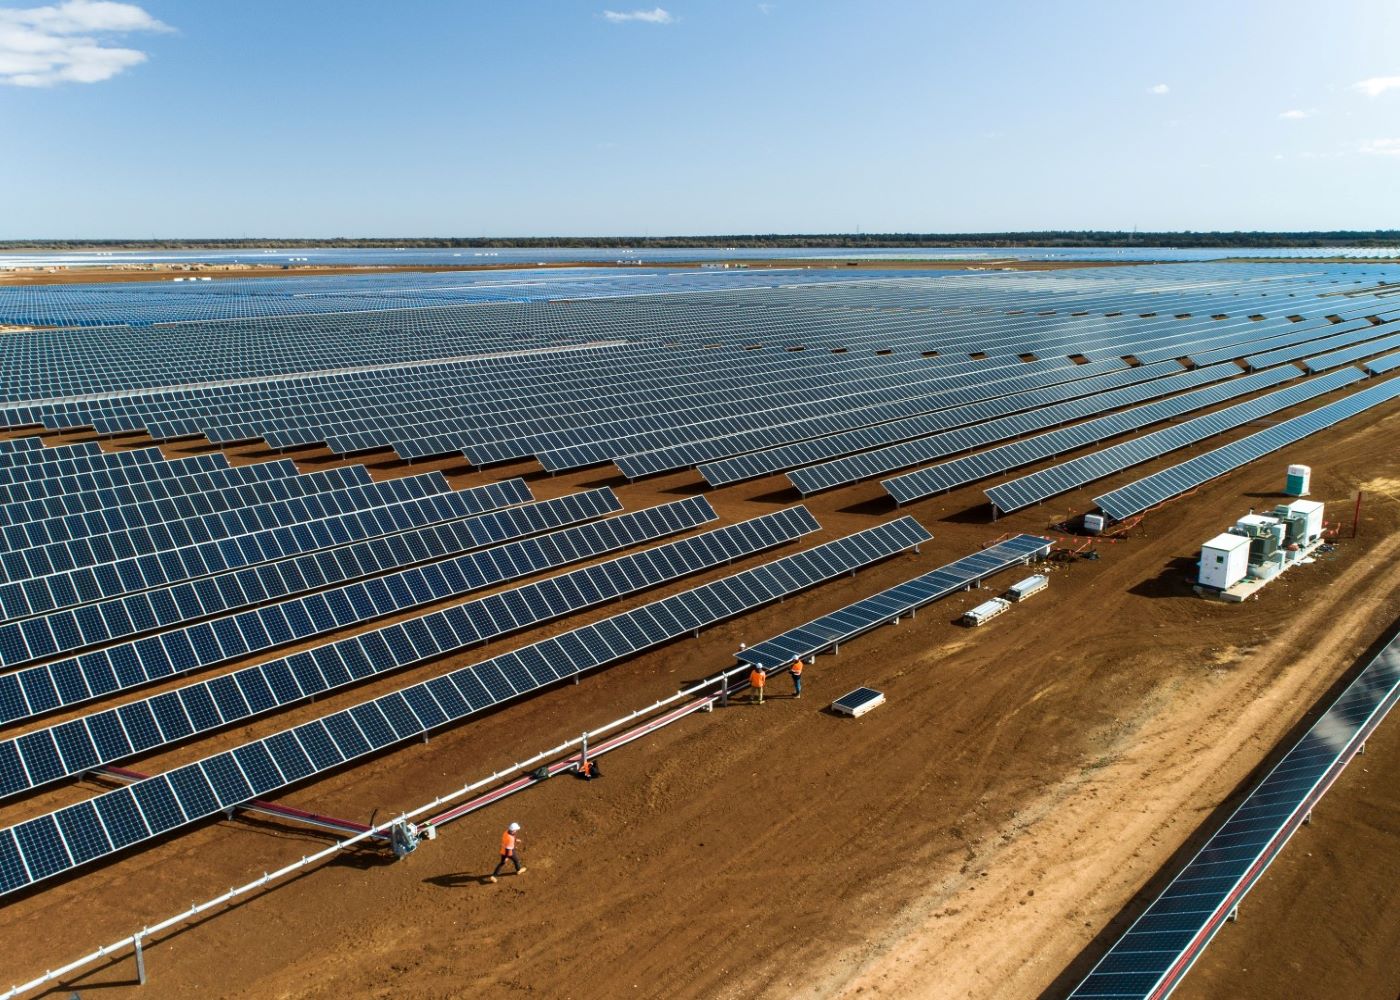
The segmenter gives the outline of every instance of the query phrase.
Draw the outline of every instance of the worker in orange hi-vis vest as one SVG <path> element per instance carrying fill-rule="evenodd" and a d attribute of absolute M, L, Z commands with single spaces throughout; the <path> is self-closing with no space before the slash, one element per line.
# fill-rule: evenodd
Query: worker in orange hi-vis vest
<path fill-rule="evenodd" d="M 749 681 L 754 693 L 752 697 L 756 699 L 757 703 L 761 705 L 763 704 L 767 676 L 766 672 L 761 664 L 754 666 L 750 674 Z"/>
<path fill-rule="evenodd" d="M 500 858 L 495 869 L 489 878 L 490 883 L 497 883 L 497 877 L 502 871 L 508 861 L 513 864 L 516 874 L 523 874 L 526 870 L 525 866 L 521 863 L 518 851 L 520 841 L 519 832 L 521 828 L 519 823 L 513 821 L 502 834 L 500 850 Z"/>
<path fill-rule="evenodd" d="M 794 685 L 794 699 L 800 699 L 802 695 L 802 677 L 804 666 L 803 659 L 799 656 L 794 658 L 793 662 L 789 669 Z"/>

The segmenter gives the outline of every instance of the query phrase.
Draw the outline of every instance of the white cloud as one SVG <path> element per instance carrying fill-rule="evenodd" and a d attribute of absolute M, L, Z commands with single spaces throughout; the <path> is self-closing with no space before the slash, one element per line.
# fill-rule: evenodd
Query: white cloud
<path fill-rule="evenodd" d="M 610 10 L 605 10 L 602 15 L 607 20 L 612 23 L 641 22 L 656 24 L 669 24 L 674 22 L 674 17 L 663 8 L 657 7 L 650 10 L 635 10 L 628 12 L 621 12 Z"/>
<path fill-rule="evenodd" d="M 776 4 L 764 2 L 757 5 L 759 11 L 765 15 L 769 14 L 776 8 Z"/>
<path fill-rule="evenodd" d="M 0 9 L 0 84 L 31 87 L 44 87 L 66 82 L 91 83 L 105 80 L 148 59 L 143 51 L 105 44 L 96 36 L 145 31 L 169 31 L 168 27 L 134 4 L 93 0 L 68 0 L 53 6 Z"/>
<path fill-rule="evenodd" d="M 1400 138 L 1388 138 L 1386 139 L 1374 139 L 1363 142 L 1360 148 L 1362 154 L 1400 157 Z"/>
<path fill-rule="evenodd" d="M 1382 76 L 1365 79 L 1356 83 L 1351 88 L 1369 97 L 1377 97 L 1392 89 L 1400 89 L 1400 76 Z"/>
<path fill-rule="evenodd" d="M 1149 93 L 1156 95 L 1164 95 L 1170 92 L 1170 87 L 1165 83 L 1159 83 L 1149 88 Z"/>
<path fill-rule="evenodd" d="M 1300 120 L 1312 117 L 1316 114 L 1316 111 L 1307 109 L 1291 109 L 1283 112 L 1278 115 L 1279 119 L 1292 120 Z"/>

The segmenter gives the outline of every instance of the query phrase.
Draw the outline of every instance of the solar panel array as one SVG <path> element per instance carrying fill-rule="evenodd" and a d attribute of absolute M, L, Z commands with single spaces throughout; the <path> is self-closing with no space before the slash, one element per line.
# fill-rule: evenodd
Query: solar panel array
<path fill-rule="evenodd" d="M 1400 396 L 1400 378 L 1393 378 L 1385 382 L 1286 421 L 1095 498 L 1095 503 L 1107 514 L 1117 520 L 1123 520 L 1263 456 Z"/>
<path fill-rule="evenodd" d="M 1082 982 L 1068 995 L 1076 999 L 1160 1000 L 1171 993 L 1296 830 L 1348 762 L 1400 698 L 1400 637 L 1391 640 L 1264 778 L 1254 786 L 1244 800 L 1139 918 L 1119 937 Z"/>
<path fill-rule="evenodd" d="M 0 795 L 9 795 L 232 724 L 435 657 L 448 654 L 794 540 L 819 529 L 804 507 L 775 513 L 439 610 L 189 685 L 0 742 Z M 457 595 L 445 577 L 423 581 L 423 590 L 382 611 L 387 614 Z M 301 640 L 337 625 L 336 605 L 326 601 L 321 622 L 311 622 Z M 160 678 L 205 666 L 197 649 L 194 663 L 149 668 Z M 372 590 L 361 593 L 363 620 L 381 615 L 372 604 Z M 358 614 L 349 596 L 341 604 L 350 625 Z M 216 647 L 206 652 L 211 662 L 222 658 Z M 646 528 L 635 529 L 638 542 L 644 539 Z"/>
<path fill-rule="evenodd" d="M 645 272 L 404 276 L 0 291 L 0 311 L 80 325 L 0 337 L 0 428 L 77 429 L 329 449 L 335 455 L 388 448 L 401 458 L 463 455 L 472 465 L 529 459 L 554 472 L 613 462 L 629 479 L 695 467 L 714 485 L 780 472 L 823 489 L 976 448 L 1011 457 L 1054 442 L 1093 440 L 1302 376 L 1294 367 L 1241 376 L 1234 359 L 1277 356 L 1332 368 L 1386 351 L 1387 306 L 1372 266 L 1226 264 L 1032 273 Z M 738 573 L 463 668 L 428 666 L 448 655 L 809 535 L 819 527 L 800 506 L 679 540 L 716 516 L 700 496 L 628 513 L 606 487 L 535 501 L 520 478 L 455 491 L 438 472 L 377 481 L 356 465 L 303 474 L 288 460 L 233 467 L 220 452 L 171 462 L 156 448 L 109 450 L 90 442 L 51 448 L 31 436 L 0 442 L 0 721 L 21 724 L 0 746 L 0 794 L 18 795 L 98 765 L 169 747 L 395 670 L 424 667 L 422 682 L 117 791 L 0 830 L 0 892 L 10 892 L 238 803 L 926 542 L 928 533 L 906 518 Z M 840 640 L 1043 550 L 1046 540 L 1022 535 L 755 646 L 791 657 L 803 643 Z M 1297 390 L 1361 377 L 1349 369 L 1301 382 Z"/>
<path fill-rule="evenodd" d="M 474 515 L 482 517 L 487 531 L 509 531 L 508 518 L 503 512 L 479 513 L 528 496 L 522 481 L 508 481 L 450 493 L 439 475 L 389 481 L 386 496 L 398 498 L 379 507 L 290 526 L 259 531 L 232 538 L 151 552 L 91 566 L 59 571 L 22 581 L 0 584 L 0 609 L 7 620 L 87 603 L 267 563 L 295 555 Z"/>
<path fill-rule="evenodd" d="M 105 646 L 90 653 L 46 663 L 0 677 L 0 721 L 14 721 L 295 642 L 401 611 L 694 527 L 716 517 L 702 497 L 677 502 L 457 556 L 281 602 L 264 604 L 256 609 L 192 624 L 150 638 Z M 610 490 L 603 489 L 547 501 L 560 509 L 533 526 L 542 529 L 597 516 L 621 509 Z M 559 515 L 565 507 L 575 508 L 567 519 Z"/>
<path fill-rule="evenodd" d="M 1301 384 L 1267 394 L 1235 405 L 1051 467 L 987 489 L 986 493 L 998 511 L 1009 513 L 1170 452 L 1359 381 L 1364 376 L 1354 368 L 1308 379 Z M 1249 386 L 1250 391 L 1297 375 L 1285 368 L 1245 377 L 1220 388 L 1264 380 Z"/>
<path fill-rule="evenodd" d="M 1231 366 L 1183 371 L 1177 363 L 1168 361 L 1132 370 L 1137 379 L 1127 385 L 1079 399 L 1056 403 L 965 427 L 960 427 L 868 452 L 789 472 L 786 477 L 804 495 L 843 485 L 999 441 L 1011 439 L 1043 429 L 1210 382 L 1222 380 L 1239 371 Z"/>
<path fill-rule="evenodd" d="M 0 830 L 0 894 L 7 894 L 303 779 L 590 670 L 907 549 L 931 538 L 913 519 L 902 518 L 718 580 L 400 690 L 87 800 Z M 414 651 L 419 657 L 437 655 L 436 650 Z"/>
<path fill-rule="evenodd" d="M 823 651 L 953 593 L 977 584 L 989 576 L 1048 554 L 1053 545 L 1047 538 L 1022 533 L 926 573 L 735 653 L 737 660 L 765 668 L 770 672 L 783 669 L 798 657 L 804 657 Z"/>

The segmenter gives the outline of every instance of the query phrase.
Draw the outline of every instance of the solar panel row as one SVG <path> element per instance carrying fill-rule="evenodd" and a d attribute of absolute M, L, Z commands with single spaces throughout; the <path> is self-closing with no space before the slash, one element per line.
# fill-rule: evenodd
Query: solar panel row
<path fill-rule="evenodd" d="M 171 461 L 161 461 L 145 465 L 116 466 L 72 475 L 0 484 L 0 504 L 6 505 L 15 502 L 70 493 L 109 489 L 189 476 L 193 474 L 228 468 L 228 459 L 223 453 L 212 453 Z"/>
<path fill-rule="evenodd" d="M 294 477 L 298 474 L 295 464 L 288 459 L 237 467 L 220 466 L 207 460 L 222 456 L 198 456 L 205 461 L 200 465 L 188 466 L 193 459 L 179 460 L 169 463 L 179 466 L 179 473 L 171 478 L 103 489 L 90 487 L 17 499 L 0 504 L 0 524 L 11 525 L 116 509 L 139 504 L 173 501 L 183 503 L 186 498 L 247 485 Z"/>
<path fill-rule="evenodd" d="M 691 498 L 494 547 L 278 603 L 271 603 L 243 613 L 194 624 L 144 640 L 108 646 L 87 655 L 65 659 L 0 676 L 0 722 L 14 721 L 196 669 L 201 669 L 415 607 L 693 528 L 717 517 L 704 498 Z M 575 495 L 594 516 L 619 509 L 609 490 Z"/>
<path fill-rule="evenodd" d="M 792 508 L 751 521 L 729 526 L 398 622 L 330 643 L 134 701 L 0 743 L 0 795 L 14 794 L 110 762 L 196 736 L 344 687 L 659 585 L 801 537 L 818 529 L 805 509 Z M 321 605 L 321 621 L 308 617 L 304 634 L 292 634 L 290 642 L 335 629 L 337 617 L 377 617 L 372 591 L 361 590 L 359 599 Z M 401 604 L 390 591 L 384 614 L 455 596 L 445 577 L 425 579 L 426 591 L 418 598 L 406 593 Z M 176 663 L 167 676 L 203 666 L 201 655 L 218 658 L 217 644 L 211 649 L 193 651 L 193 663 Z"/>
<path fill-rule="evenodd" d="M 1024 399 L 1031 390 L 1064 386 L 1061 392 L 1093 392 L 1091 377 L 1128 368 L 1127 363 L 1117 360 L 1077 365 L 1065 357 L 1052 363 L 1031 362 L 1039 368 L 1026 371 L 1015 369 L 1003 378 L 999 372 L 977 373 L 973 378 L 959 378 L 957 386 L 902 398 L 893 398 L 854 410 L 835 412 L 805 400 L 791 408 L 792 421 L 738 434 L 727 435 L 617 458 L 616 467 L 629 478 L 686 468 L 708 461 L 711 471 L 725 463 L 714 461 L 732 456 L 731 462 L 742 462 L 747 453 L 784 446 L 814 438 L 829 440 L 830 436 L 891 421 L 905 421 L 959 404 L 970 405 L 978 401 Z"/>
<path fill-rule="evenodd" d="M 939 492 L 1101 441 L 1108 438 L 1166 420 L 1298 377 L 1301 373 L 1290 367 L 1227 380 L 1188 392 L 1003 445 L 884 481 L 881 485 L 900 503 L 910 502 Z M 1215 374 L 1221 377 L 1240 375 L 1234 365 L 1221 365 Z"/>
<path fill-rule="evenodd" d="M 735 654 L 739 661 L 775 670 L 784 668 L 799 656 L 804 657 L 823 651 L 959 590 L 969 587 L 998 572 L 1049 554 L 1052 544 L 1047 538 L 1022 533 L 926 573 L 749 647 Z"/>
<path fill-rule="evenodd" d="M 1151 459 L 1356 382 L 1364 376 L 1357 370 L 1346 370 L 1308 379 L 1300 384 L 1220 410 L 989 488 L 986 493 L 998 511 L 1009 513 Z M 1287 379 L 1297 376 L 1285 368 L 1273 370 Z M 1274 372 L 1265 372 L 1239 380 L 1243 382 Z"/>
<path fill-rule="evenodd" d="M 123 560 L 51 574 L 26 581 L 0 585 L 0 605 L 6 621 L 34 614 L 37 608 L 59 609 L 269 562 L 294 555 L 474 515 L 483 509 L 481 498 L 509 491 L 519 500 L 528 496 L 522 481 L 512 480 L 461 491 L 430 494 L 420 483 L 398 489 L 407 498 L 372 509 Z M 484 532 L 508 530 L 509 518 L 505 510 L 480 515 Z"/>
<path fill-rule="evenodd" d="M 1400 638 L 1392 639 L 1260 782 L 1167 887 L 1113 945 L 1069 996 L 1081 999 L 1159 1000 L 1169 995 L 1297 829 L 1348 762 L 1400 698 Z"/>
<path fill-rule="evenodd" d="M 1059 402 L 965 427 L 958 427 L 898 444 L 788 472 L 787 479 L 804 495 L 838 486 L 1029 433 L 1224 378 L 1239 371 L 1230 365 L 1184 372 L 1177 363 L 1170 361 L 1139 369 L 1141 381 L 1086 397 Z"/>
<path fill-rule="evenodd" d="M 1400 396 L 1400 378 L 1393 378 L 1385 382 L 1281 423 L 1095 498 L 1095 502 L 1107 514 L 1117 520 L 1123 520 L 1269 453 L 1359 414 L 1375 406 Z"/>
<path fill-rule="evenodd" d="M 1365 365 L 1366 370 L 1373 375 L 1380 374 L 1393 370 L 1400 366 L 1400 352 L 1367 362 Z"/>
<path fill-rule="evenodd" d="M 906 549 L 931 537 L 911 519 L 903 518 L 683 592 L 327 716 L 0 831 L 0 894 L 7 894 L 321 772 L 627 656 Z"/>
<path fill-rule="evenodd" d="M 1310 372 L 1323 371 L 1369 357 L 1400 346 L 1400 333 L 1368 342 L 1334 351 L 1306 359 L 1303 363 Z"/>
<path fill-rule="evenodd" d="M 15 511 L 22 519 L 0 525 L 0 549 L 7 551 L 30 548 L 198 518 L 209 518 L 263 504 L 370 484 L 371 478 L 363 465 L 351 465 L 235 486 L 220 490 L 149 502 L 107 506 L 99 510 L 43 518 L 23 517 L 25 511 Z"/>
<path fill-rule="evenodd" d="M 214 515 L 172 520 L 0 552 L 0 583 L 11 583 L 81 568 L 117 562 L 278 529 L 298 526 L 385 507 L 392 503 L 448 492 L 451 487 L 439 472 L 358 485 L 240 508 Z"/>
<path fill-rule="evenodd" d="M 614 494 L 606 487 L 515 508 L 507 524 L 466 518 L 311 552 L 295 557 L 60 610 L 0 626 L 0 665 L 14 666 L 206 618 L 459 553 L 588 520 L 621 508 Z"/>

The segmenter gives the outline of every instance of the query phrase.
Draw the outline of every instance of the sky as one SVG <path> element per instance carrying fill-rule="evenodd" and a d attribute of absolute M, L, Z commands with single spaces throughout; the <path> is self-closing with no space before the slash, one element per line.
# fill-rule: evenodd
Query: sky
<path fill-rule="evenodd" d="M 1394 0 L 1129 3 L 895 0 L 671 0 L 639 7 L 613 0 L 399 1 L 147 0 L 138 3 L 0 1 L 0 239 L 51 238 L 649 235 L 845 232 L 961 232 L 1058 229 L 1279 230 L 1400 228 L 1400 4 Z"/>

